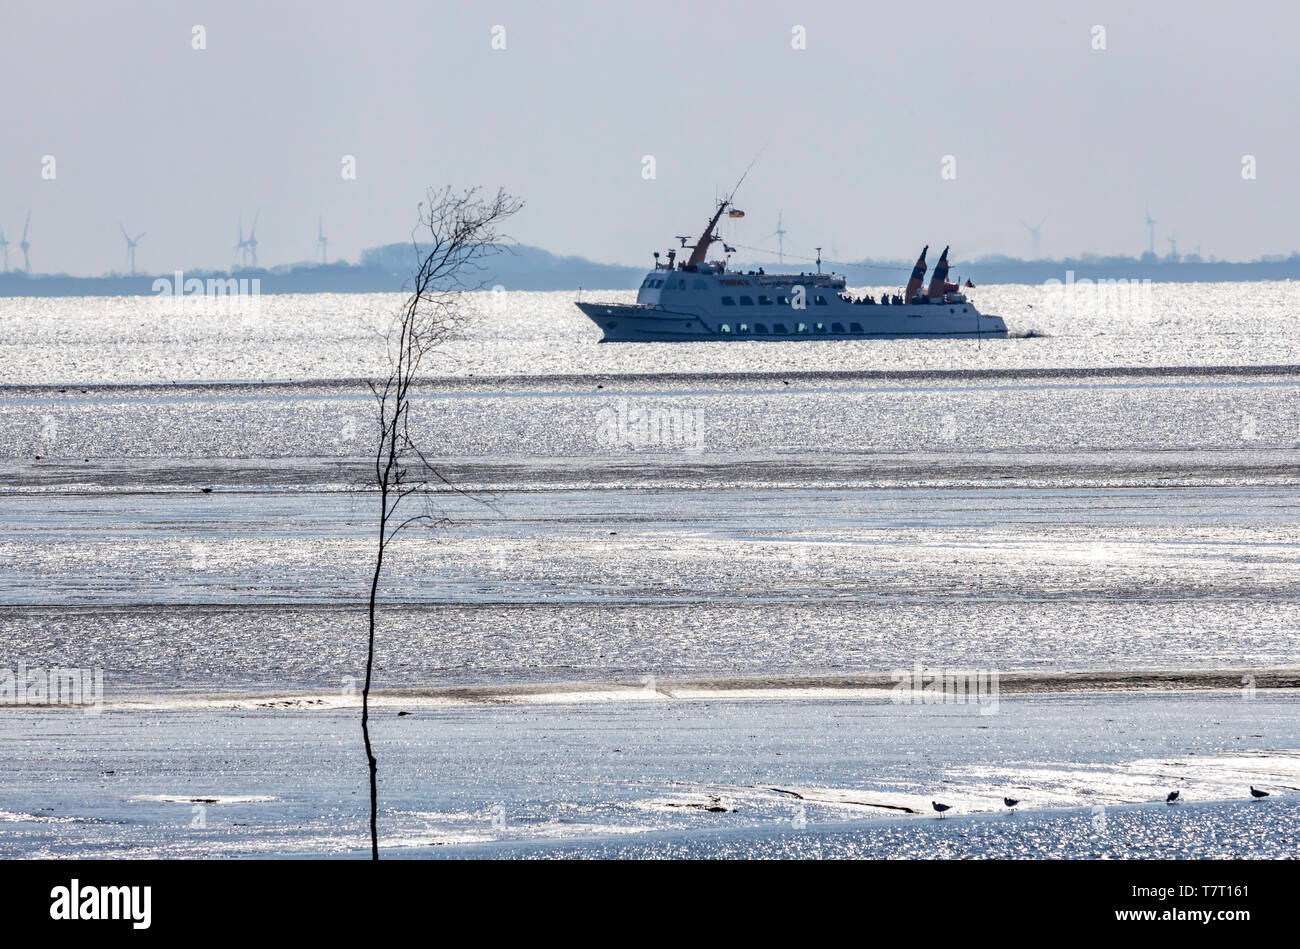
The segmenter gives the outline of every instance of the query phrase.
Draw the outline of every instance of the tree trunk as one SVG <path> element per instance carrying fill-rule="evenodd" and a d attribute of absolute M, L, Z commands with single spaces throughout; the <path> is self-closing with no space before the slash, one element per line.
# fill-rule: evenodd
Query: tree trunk
<path fill-rule="evenodd" d="M 387 516 L 387 489 L 381 491 L 383 512 L 380 523 L 380 538 L 370 591 L 368 609 L 369 617 L 368 646 L 365 678 L 362 693 L 363 707 L 361 723 L 366 754 L 368 761 L 370 797 L 370 827 L 372 860 L 379 860 L 377 829 L 377 759 L 374 755 L 368 726 L 369 700 L 373 668 L 376 619 L 377 588 L 382 568 L 385 543 L 385 535 Z"/>

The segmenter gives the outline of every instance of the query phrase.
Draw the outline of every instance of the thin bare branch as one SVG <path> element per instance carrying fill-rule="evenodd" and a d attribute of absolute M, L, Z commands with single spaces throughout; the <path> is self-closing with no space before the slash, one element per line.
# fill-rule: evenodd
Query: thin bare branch
<path fill-rule="evenodd" d="M 500 189 L 490 198 L 476 188 L 460 191 L 446 187 L 428 190 L 427 199 L 418 206 L 418 222 L 411 232 L 415 269 L 408 283 L 410 295 L 384 339 L 390 362 L 390 373 L 381 384 L 366 383 L 375 401 L 378 424 L 371 487 L 378 490 L 379 502 L 376 551 L 368 602 L 368 647 L 362 699 L 362 728 L 370 780 L 370 824 L 372 859 L 379 858 L 377 826 L 377 766 L 369 731 L 369 705 L 373 671 L 379 581 L 389 544 L 406 528 L 417 525 L 435 526 L 449 522 L 428 512 L 435 492 L 432 480 L 495 511 L 493 504 L 451 483 L 424 454 L 411 425 L 412 394 L 423 358 L 456 336 L 465 318 L 464 293 L 485 288 L 488 280 L 472 278 L 487 272 L 483 262 L 513 242 L 502 230 L 506 220 L 522 209 L 523 202 Z M 424 498 L 427 510 L 398 520 L 397 512 L 402 503 L 416 497 Z"/>

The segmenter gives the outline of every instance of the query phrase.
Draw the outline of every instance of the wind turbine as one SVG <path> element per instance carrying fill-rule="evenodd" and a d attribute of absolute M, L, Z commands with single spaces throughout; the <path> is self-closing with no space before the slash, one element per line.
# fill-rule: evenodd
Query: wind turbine
<path fill-rule="evenodd" d="M 1148 242 L 1149 246 L 1148 251 L 1154 258 L 1154 226 L 1156 221 L 1150 217 L 1149 210 L 1149 204 L 1146 207 L 1145 221 L 1148 233 Z"/>
<path fill-rule="evenodd" d="M 127 243 L 127 252 L 131 274 L 135 275 L 136 271 L 135 260 L 135 249 L 140 239 L 145 236 L 144 232 L 132 239 L 125 230 L 124 225 L 119 220 L 119 226 L 124 237 Z"/>
<path fill-rule="evenodd" d="M 18 246 L 22 252 L 24 257 L 24 273 L 30 273 L 30 265 L 28 253 L 30 245 L 27 239 L 28 229 L 30 223 L 31 211 L 30 208 L 25 222 L 22 239 Z"/>
<path fill-rule="evenodd" d="M 258 242 L 255 235 L 257 221 L 260 216 L 260 206 L 259 206 L 250 229 L 249 236 L 246 243 L 251 256 L 253 270 L 257 268 L 257 246 Z"/>
<path fill-rule="evenodd" d="M 783 228 L 782 219 L 783 212 L 779 209 L 778 216 L 778 228 L 764 240 L 769 239 L 773 236 L 778 237 L 778 263 L 783 266 L 783 238 L 787 231 Z"/>
<path fill-rule="evenodd" d="M 323 233 L 323 215 L 318 221 L 318 237 L 317 244 L 320 248 L 322 265 L 327 264 L 327 249 L 328 239 Z"/>
<path fill-rule="evenodd" d="M 256 247 L 258 243 L 255 234 L 256 225 L 260 212 L 260 206 L 255 217 L 247 239 L 244 236 L 242 228 L 242 212 L 239 219 L 239 242 L 233 247 L 236 254 L 242 253 L 242 266 L 247 269 L 250 253 L 253 268 L 257 267 Z"/>
<path fill-rule="evenodd" d="M 1025 229 L 1029 232 L 1033 239 L 1034 245 L 1034 260 L 1041 259 L 1041 229 L 1046 219 L 1046 215 L 1037 226 L 1032 227 L 1023 221 L 1019 221 Z"/>
<path fill-rule="evenodd" d="M 239 238 L 238 242 L 233 249 L 235 256 L 239 256 L 242 251 L 242 266 L 247 267 L 247 242 L 244 237 L 242 227 L 242 211 L 239 217 Z M 234 257 L 232 257 L 232 268 L 234 265 Z"/>
<path fill-rule="evenodd" d="M 2 226 L 0 228 L 0 250 L 3 254 L 3 268 L 4 272 L 8 273 L 8 250 L 9 242 L 5 239 Z"/>
<path fill-rule="evenodd" d="M 1177 262 L 1178 258 L 1176 240 L 1176 235 L 1171 234 L 1167 239 L 1171 248 L 1169 258 L 1172 261 Z"/>

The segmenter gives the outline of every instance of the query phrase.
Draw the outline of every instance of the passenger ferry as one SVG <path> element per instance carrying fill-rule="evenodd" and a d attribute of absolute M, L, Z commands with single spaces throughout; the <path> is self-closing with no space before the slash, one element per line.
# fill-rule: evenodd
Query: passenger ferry
<path fill-rule="evenodd" d="M 923 249 L 903 294 L 853 297 L 846 292 L 845 278 L 834 274 L 817 273 L 769 274 L 762 269 L 747 272 L 729 271 L 726 259 L 705 261 L 711 245 L 719 242 L 729 255 L 732 251 L 715 231 L 722 214 L 732 208 L 729 198 L 721 202 L 700 238 L 692 246 L 680 237 L 682 248 L 692 251 L 687 261 L 677 262 L 677 248 L 669 250 L 664 260 L 655 252 L 655 268 L 642 282 L 635 304 L 577 302 L 579 309 L 603 330 L 603 342 L 750 340 L 755 341 L 928 337 L 960 338 L 1007 337 L 1003 318 L 981 314 L 956 285 L 948 282 L 947 247 L 939 259 L 928 289 L 921 293 L 927 248 Z"/>

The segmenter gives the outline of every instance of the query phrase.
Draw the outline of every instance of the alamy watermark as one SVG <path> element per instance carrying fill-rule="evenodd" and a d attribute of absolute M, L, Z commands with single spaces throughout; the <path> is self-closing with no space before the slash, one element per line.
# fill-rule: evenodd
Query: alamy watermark
<path fill-rule="evenodd" d="M 615 406 L 602 408 L 597 414 L 595 438 L 602 447 L 635 450 L 657 449 L 663 451 L 684 451 L 690 453 L 701 453 L 704 446 L 704 414 L 702 408 L 689 409 L 665 406 L 630 403 L 625 399 L 619 399 Z"/>
<path fill-rule="evenodd" d="M 1100 316 L 1124 322 L 1150 322 L 1153 315 L 1153 292 L 1150 278 L 1137 279 L 1133 278 L 1076 278 L 1074 270 L 1067 270 L 1064 281 L 1054 278 L 1045 281 L 1043 286 L 1047 294 L 1047 305 L 1054 307 L 1061 315 L 1081 314 L 1095 317 Z"/>
<path fill-rule="evenodd" d="M 1090 821 L 1093 834 L 1099 836 L 1105 834 L 1107 829 L 1107 813 L 1105 805 L 1093 805 L 1090 812 L 1091 814 Z"/>
<path fill-rule="evenodd" d="M 0 705 L 49 706 L 64 706 L 83 707 L 87 715 L 94 715 L 102 711 L 104 674 L 102 669 L 28 667 L 25 662 L 19 662 L 16 668 L 0 668 Z"/>
<path fill-rule="evenodd" d="M 209 277 L 205 280 L 197 277 L 186 278 L 183 271 L 175 271 L 172 277 L 161 277 L 153 281 L 154 302 L 161 316 L 185 316 L 206 315 L 256 317 L 261 313 L 260 278 Z"/>
<path fill-rule="evenodd" d="M 148 885 L 81 885 L 79 878 L 72 878 L 67 886 L 56 886 L 50 890 L 51 903 L 48 914 L 52 920 L 121 920 L 130 921 L 134 930 L 150 929 L 151 922 L 152 887 Z"/>
<path fill-rule="evenodd" d="M 924 667 L 916 662 L 911 670 L 895 669 L 890 674 L 893 685 L 891 699 L 896 704 L 949 705 L 977 705 L 980 716 L 994 714 L 998 711 L 999 688 L 999 674 L 997 670 L 980 669 L 966 670 Z"/>

